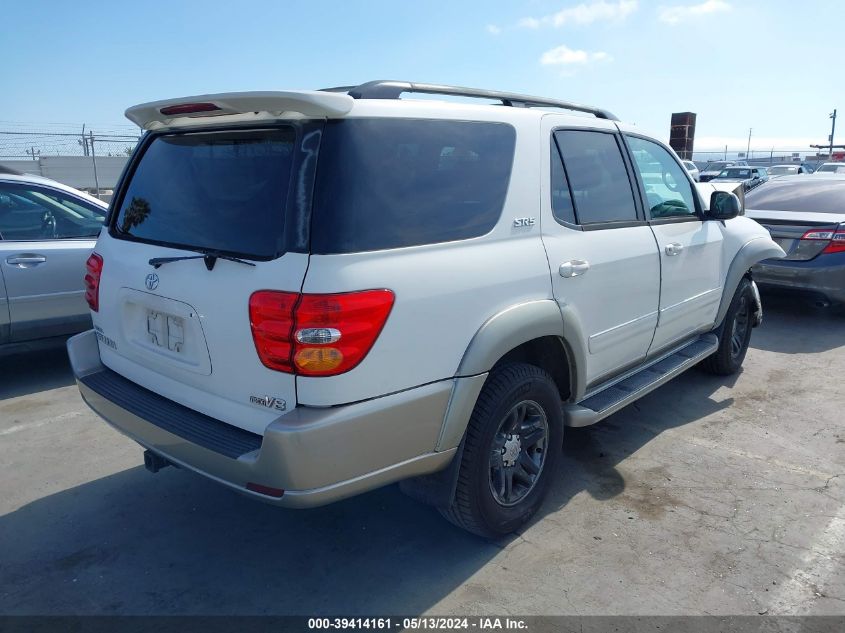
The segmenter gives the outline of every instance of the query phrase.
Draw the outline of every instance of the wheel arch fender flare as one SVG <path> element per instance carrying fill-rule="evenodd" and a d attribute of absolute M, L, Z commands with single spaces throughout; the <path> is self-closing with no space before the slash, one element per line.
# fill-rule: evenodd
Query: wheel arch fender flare
<path fill-rule="evenodd" d="M 463 437 L 473 409 L 490 370 L 509 352 L 530 341 L 543 337 L 554 337 L 560 340 L 569 365 L 570 391 L 572 395 L 584 393 L 584 346 L 578 337 L 581 331 L 574 316 L 567 333 L 565 329 L 565 318 L 557 302 L 551 299 L 544 299 L 517 304 L 500 311 L 486 320 L 477 331 L 470 342 L 455 374 L 454 385 L 442 426 L 436 450 L 443 450 L 457 446 Z"/>
<path fill-rule="evenodd" d="M 740 283 L 754 264 L 767 259 L 784 257 L 785 253 L 777 244 L 767 237 L 759 236 L 745 243 L 739 250 L 730 264 L 726 277 L 721 300 L 717 313 L 715 323 L 717 327 L 721 325 L 729 308 L 734 295 Z"/>
<path fill-rule="evenodd" d="M 498 312 L 486 320 L 476 332 L 466 349 L 456 372 L 456 376 L 471 376 L 490 371 L 497 361 L 510 351 L 522 344 L 539 337 L 548 336 L 563 337 L 564 331 L 563 315 L 556 301 L 548 299 L 516 304 Z"/>

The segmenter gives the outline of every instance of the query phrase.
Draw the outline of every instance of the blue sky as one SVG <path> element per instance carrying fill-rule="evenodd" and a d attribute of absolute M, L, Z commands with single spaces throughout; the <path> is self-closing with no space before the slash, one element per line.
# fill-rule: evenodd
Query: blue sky
<path fill-rule="evenodd" d="M 752 149 L 799 147 L 826 141 L 830 128 L 829 114 L 835 106 L 845 115 L 845 78 L 842 27 L 845 22 L 845 0 L 612 0 L 496 2 L 492 1 L 324 1 L 319 3 L 178 1 L 110 2 L 6 2 L 0 48 L 4 89 L 0 93 L 0 130 L 9 122 L 87 124 L 95 129 L 130 124 L 122 117 L 126 106 L 145 101 L 206 92 L 324 87 L 387 78 L 483 87 L 556 97 L 598 105 L 662 137 L 667 137 L 671 112 L 691 110 L 698 113 L 697 150 L 745 146 L 749 128 L 753 128 Z M 836 137 L 845 143 L 845 116 Z"/>

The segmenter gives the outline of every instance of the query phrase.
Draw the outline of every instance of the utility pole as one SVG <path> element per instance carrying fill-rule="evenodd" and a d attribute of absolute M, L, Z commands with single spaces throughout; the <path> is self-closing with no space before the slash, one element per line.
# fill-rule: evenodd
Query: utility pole
<path fill-rule="evenodd" d="M 724 160 L 727 161 L 727 155 L 728 147 L 726 144 L 724 152 Z"/>
<path fill-rule="evenodd" d="M 832 128 L 830 138 L 829 155 L 828 160 L 833 161 L 833 150 L 834 140 L 835 126 L 837 114 L 837 110 L 835 109 L 828 117 L 832 119 Z"/>
<path fill-rule="evenodd" d="M 749 158 L 750 150 L 750 143 L 752 132 L 752 128 L 749 128 L 748 142 L 747 146 L 746 157 L 747 160 Z"/>
<path fill-rule="evenodd" d="M 98 180 L 96 161 L 94 146 L 94 142 L 93 131 L 89 131 L 90 147 L 93 166 L 93 170 L 96 190 L 96 197 L 99 198 L 100 196 L 100 192 Z"/>
<path fill-rule="evenodd" d="M 87 141 L 85 137 L 85 124 L 83 124 L 82 128 L 81 141 L 80 145 L 81 144 L 83 148 L 83 155 L 87 157 L 89 155 Z"/>

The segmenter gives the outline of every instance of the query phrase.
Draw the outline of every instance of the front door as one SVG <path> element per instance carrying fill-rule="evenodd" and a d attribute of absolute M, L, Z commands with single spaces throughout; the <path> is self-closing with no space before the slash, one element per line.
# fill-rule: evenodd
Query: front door
<path fill-rule="evenodd" d="M 687 173 L 672 153 L 660 144 L 638 136 L 626 134 L 626 140 L 639 176 L 651 224 L 659 249 L 662 281 L 659 320 L 650 353 L 657 353 L 699 332 L 712 328 L 722 295 L 722 246 L 723 236 L 719 223 L 704 220 L 693 184 Z"/>

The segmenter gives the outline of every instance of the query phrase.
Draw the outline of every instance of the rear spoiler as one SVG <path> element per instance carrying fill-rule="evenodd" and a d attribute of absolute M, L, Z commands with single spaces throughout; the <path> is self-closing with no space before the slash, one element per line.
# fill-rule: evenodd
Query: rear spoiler
<path fill-rule="evenodd" d="M 284 113 L 295 113 L 309 117 L 338 117 L 347 114 L 352 108 L 355 99 L 346 94 L 320 91 L 267 91 L 211 94 L 194 96 L 146 103 L 134 106 L 126 110 L 125 116 L 144 130 L 153 130 L 178 126 L 197 122 L 195 118 L 233 115 L 252 115 L 258 118 L 277 118 Z"/>

